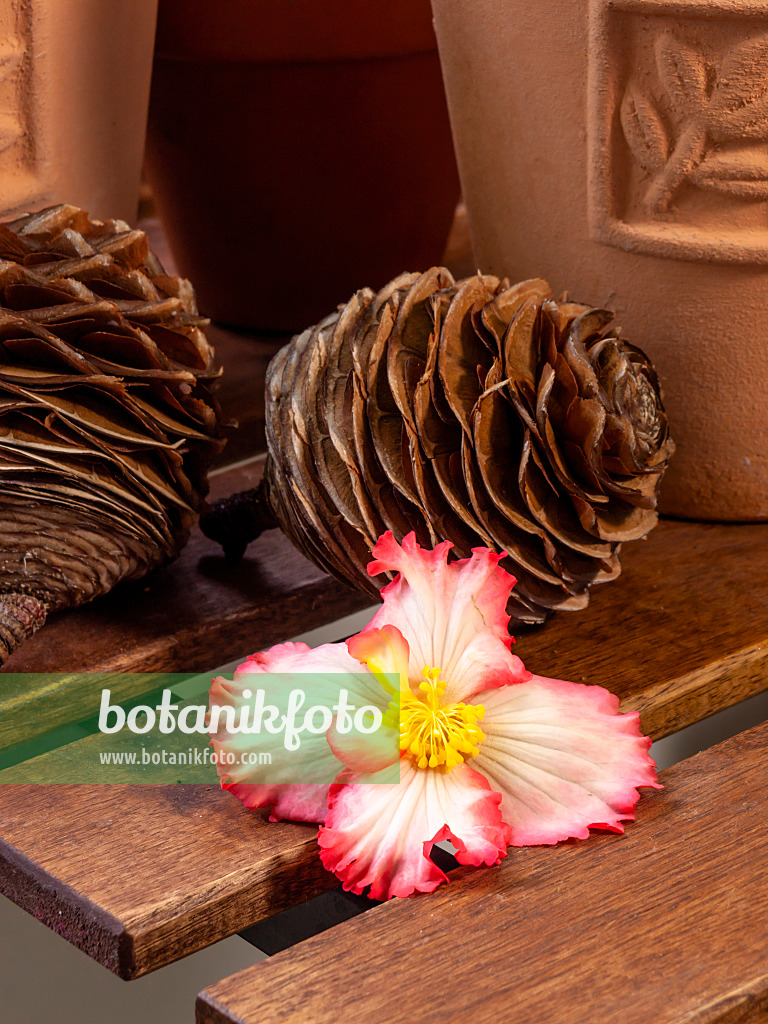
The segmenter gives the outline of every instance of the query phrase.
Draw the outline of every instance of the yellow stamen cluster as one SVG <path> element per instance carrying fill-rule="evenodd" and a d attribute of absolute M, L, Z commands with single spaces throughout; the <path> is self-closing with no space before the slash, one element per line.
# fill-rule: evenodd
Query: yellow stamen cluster
<path fill-rule="evenodd" d="M 440 668 L 424 667 L 423 672 L 424 680 L 418 688 L 425 695 L 421 697 L 411 695 L 403 696 L 400 711 L 400 749 L 409 753 L 416 761 L 419 768 L 441 768 L 446 772 L 479 753 L 479 745 L 485 737 L 476 722 L 484 716 L 485 708 L 481 705 L 454 703 L 440 707 L 440 701 L 447 684 L 440 679 Z"/>

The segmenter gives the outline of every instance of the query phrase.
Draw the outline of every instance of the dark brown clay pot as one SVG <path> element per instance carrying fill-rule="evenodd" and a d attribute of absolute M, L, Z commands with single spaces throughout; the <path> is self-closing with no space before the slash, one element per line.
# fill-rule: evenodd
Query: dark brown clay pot
<path fill-rule="evenodd" d="M 377 287 L 405 269 L 420 269 L 440 260 L 460 192 L 428 0 L 280 0 L 220 0 L 215 4 L 193 0 L 161 0 L 147 144 L 147 172 L 181 272 L 194 281 L 202 311 L 222 322 L 258 329 L 297 330 L 316 320 L 362 285 Z"/>

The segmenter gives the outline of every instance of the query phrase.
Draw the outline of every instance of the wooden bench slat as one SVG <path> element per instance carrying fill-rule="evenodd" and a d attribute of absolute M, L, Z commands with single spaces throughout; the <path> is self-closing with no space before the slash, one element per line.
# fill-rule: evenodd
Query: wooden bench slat
<path fill-rule="evenodd" d="M 768 568 L 768 524 L 743 525 L 698 523 L 664 520 L 646 539 L 623 547 L 621 576 L 613 583 L 593 588 L 588 609 L 574 614 L 561 613 L 550 624 L 530 635 L 518 634 L 517 651 L 530 669 L 538 674 L 603 685 L 620 697 L 624 710 L 639 710 L 645 732 L 658 739 L 768 688 L 768 588 L 764 585 Z"/>
<path fill-rule="evenodd" d="M 766 1020 L 768 998 L 768 722 L 663 772 L 665 791 L 646 796 L 625 836 L 601 835 L 579 843 L 511 851 L 501 866 L 487 870 L 461 869 L 446 888 L 433 894 L 385 904 L 205 990 L 198 999 L 197 1024 L 317 1024 L 364 1021 L 368 1024 L 523 1021 L 527 1024 L 582 1024 L 586 1021 L 610 1021 L 616 1024 L 757 1024 Z"/>
<path fill-rule="evenodd" d="M 0 890 L 63 933 L 71 941 L 125 977 L 135 977 L 244 928 L 335 883 L 333 876 L 321 874 L 313 830 L 290 824 L 271 826 L 244 812 L 231 796 L 211 789 L 179 791 L 176 787 L 0 787 Z M 645 730 L 658 737 L 768 687 L 768 619 L 764 581 L 768 575 L 768 526 L 725 527 L 664 521 L 647 542 L 626 547 L 624 575 L 613 584 L 595 590 L 590 608 L 580 614 L 556 616 L 544 629 L 519 639 L 517 650 L 533 671 L 611 685 L 629 707 L 641 708 Z M 298 576 L 315 596 L 332 585 L 290 549 L 274 554 L 282 538 L 270 533 L 250 549 L 250 571 L 273 581 Z M 273 590 L 262 596 L 261 611 L 248 611 L 244 580 L 243 612 L 231 634 L 216 639 L 222 662 L 240 651 L 284 638 L 265 604 Z M 341 613 L 336 607 L 307 606 L 299 591 L 293 628 Z M 211 642 L 203 635 L 198 642 L 208 650 Z"/>
<path fill-rule="evenodd" d="M 332 887 L 336 880 L 321 869 L 317 855 L 316 827 L 297 824 L 267 824 L 215 786 L 130 786 L 2 786 L 0 861 L 0 891 L 59 934 L 123 978 L 135 978 L 197 950 L 258 920 Z"/>

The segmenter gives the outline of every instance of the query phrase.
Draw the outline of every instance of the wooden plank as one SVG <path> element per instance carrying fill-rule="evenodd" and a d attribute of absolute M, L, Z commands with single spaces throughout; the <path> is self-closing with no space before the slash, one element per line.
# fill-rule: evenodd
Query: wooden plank
<path fill-rule="evenodd" d="M 582 1024 L 586 1021 L 610 1021 L 616 1024 L 759 1024 L 768 1016 L 768 722 L 664 772 L 665 791 L 645 796 L 625 836 L 603 835 L 581 843 L 512 851 L 500 867 L 488 870 L 461 869 L 444 891 L 383 905 L 205 990 L 198 999 L 197 1024 L 316 1024 L 365 1021 L 369 1024 L 524 1021 L 528 1024 Z"/>
<path fill-rule="evenodd" d="M 335 880 L 321 869 L 316 852 L 316 827 L 293 824 L 268 825 L 214 786 L 3 786 L 0 813 L 3 837 L 0 841 L 0 891 L 59 934 L 126 980 L 160 967 L 332 886 Z"/>
<path fill-rule="evenodd" d="M 48 922 L 68 921 L 67 938 L 125 976 L 135 976 L 255 923 L 289 899 L 281 890 L 285 877 L 273 865 L 292 864 L 293 902 L 306 898 L 317 886 L 319 863 L 313 836 L 299 826 L 281 825 L 278 835 L 286 847 L 265 862 L 262 845 L 275 837 L 256 815 L 238 817 L 235 838 L 230 835 L 231 821 L 241 810 L 227 794 L 210 793 L 197 812 L 177 803 L 173 786 L 132 791 L 104 788 L 30 787 L 19 797 L 12 786 L 0 788 L 0 890 Z M 556 616 L 544 629 L 520 638 L 517 649 L 533 671 L 611 685 L 628 706 L 641 707 L 645 726 L 656 738 L 767 687 L 768 623 L 764 582 L 768 569 L 768 527 L 664 522 L 646 542 L 626 547 L 624 575 L 613 584 L 595 590 L 591 606 L 580 614 Z M 250 571 L 277 580 L 291 572 L 291 549 L 275 554 L 282 539 L 270 533 L 249 550 Z M 251 634 L 249 647 L 262 646 L 274 625 L 266 610 L 259 612 L 262 634 Z M 184 594 L 172 613 L 186 636 L 190 602 Z M 133 613 L 139 644 L 148 623 L 139 606 Z M 221 918 L 208 910 L 210 892 L 229 909 Z M 296 610 L 292 632 L 307 625 L 304 605 Z M 318 587 L 327 585 L 306 562 L 304 570 Z M 161 911 L 147 910 L 149 892 L 161 900 Z M 120 637 L 120 626 L 105 615 L 104 626 Z M 107 938 L 102 920 L 113 922 L 114 939 Z M 228 643 L 223 661 L 243 646 L 240 633 L 239 648 Z M 233 856 L 216 858 L 215 849 L 234 849 Z M 78 900 L 87 900 L 91 917 L 80 912 Z M 296 860 L 295 835 L 300 835 L 302 856 Z M 189 849 L 202 851 L 199 861 L 190 858 Z M 164 850 L 164 860 L 155 859 L 154 850 Z M 253 878 L 261 879 L 261 896 Z"/>
<path fill-rule="evenodd" d="M 45 736 L 44 749 L 52 749 L 54 740 L 60 744 L 70 743 L 79 736 L 87 736 L 90 732 L 80 724 L 95 716 L 97 709 L 96 702 L 103 687 L 109 687 L 113 704 L 126 702 L 158 690 L 177 678 L 160 673 L 154 674 L 125 673 L 118 675 L 68 674 L 43 675 L 31 674 L 10 675 L 0 674 L 0 765 L 18 762 L 24 752 L 24 759 L 34 755 L 27 748 L 36 746 L 34 742 Z M 0 783 L 3 777 L 0 767 Z"/>
<path fill-rule="evenodd" d="M 561 613 L 537 631 L 519 631 L 516 650 L 533 672 L 605 685 L 619 695 L 627 709 L 640 709 L 645 729 L 658 738 L 767 688 L 768 678 L 768 524 L 738 526 L 664 521 L 647 539 L 624 548 L 622 575 L 617 581 L 594 589 L 588 609 L 574 614 Z M 365 607 L 369 599 L 330 579 L 306 561 L 278 531 L 270 531 L 249 547 L 245 560 L 233 567 L 219 558 L 218 547 L 197 532 L 178 561 L 137 584 L 126 584 L 92 605 L 58 615 L 7 661 L 6 672 L 199 672 Z M 214 477 L 214 496 L 253 485 L 262 467 L 257 461 Z"/>
<path fill-rule="evenodd" d="M 620 696 L 624 710 L 639 710 L 645 732 L 660 738 L 768 688 L 768 524 L 743 525 L 698 523 L 666 520 L 644 540 L 625 546 L 622 552 L 623 573 L 616 582 L 593 588 L 589 606 L 584 612 L 557 616 L 552 623 L 529 635 L 519 633 L 516 651 L 532 671 L 548 676 L 601 684 Z"/>

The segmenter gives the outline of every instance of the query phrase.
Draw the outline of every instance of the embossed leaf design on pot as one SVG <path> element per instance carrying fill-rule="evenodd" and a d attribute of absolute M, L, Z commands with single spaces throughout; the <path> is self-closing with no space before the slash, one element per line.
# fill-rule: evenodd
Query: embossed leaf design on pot
<path fill-rule="evenodd" d="M 621 123 L 628 143 L 635 158 L 642 168 L 650 175 L 654 175 L 663 169 L 668 159 L 670 150 L 670 140 L 663 120 L 654 103 L 644 95 L 640 87 L 631 81 L 625 93 L 620 110 Z"/>
<path fill-rule="evenodd" d="M 742 198 L 755 200 L 759 199 L 768 200 L 768 153 L 757 151 L 754 147 L 723 153 L 712 153 L 692 172 L 691 181 L 699 188 L 721 192 Z"/>
<path fill-rule="evenodd" d="M 11 37 L 0 41 L 0 85 L 17 72 L 23 57 L 23 50 L 19 42 L 15 38 Z M 23 127 L 16 112 L 8 112 L 0 116 L 0 153 L 19 142 L 23 133 Z"/>
<path fill-rule="evenodd" d="M 768 199 L 768 155 L 754 146 L 721 152 L 711 150 L 710 146 L 747 140 L 768 141 L 768 34 L 743 40 L 727 54 L 719 68 L 710 67 L 706 57 L 670 30 L 663 30 L 656 39 L 654 51 L 657 72 L 668 99 L 669 111 L 661 110 L 634 78 L 628 83 L 620 109 L 621 125 L 633 157 L 651 179 L 644 202 L 651 215 L 666 211 L 680 187 L 686 183 L 746 200 Z M 670 121 L 677 135 L 670 140 L 667 125 Z"/>
<path fill-rule="evenodd" d="M 708 130 L 710 138 L 715 142 L 748 139 L 765 140 L 768 136 L 768 36 L 762 36 L 745 41 L 730 52 L 723 63 L 711 99 L 708 112 Z"/>
<path fill-rule="evenodd" d="M 707 102 L 707 67 L 703 56 L 678 37 L 671 31 L 665 30 L 656 38 L 655 49 L 656 62 L 661 80 L 667 91 L 674 111 L 684 123 L 698 116 L 702 108 Z"/>

